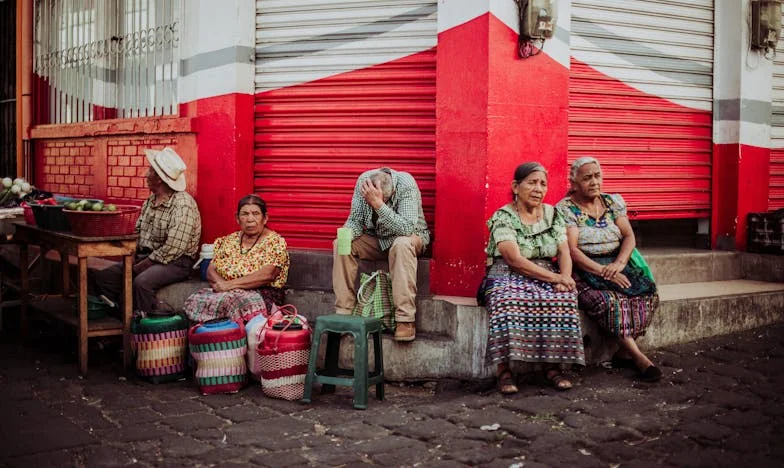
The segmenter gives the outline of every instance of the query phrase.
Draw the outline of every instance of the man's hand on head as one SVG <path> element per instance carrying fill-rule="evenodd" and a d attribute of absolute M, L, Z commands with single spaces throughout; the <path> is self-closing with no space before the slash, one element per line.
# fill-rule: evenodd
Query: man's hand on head
<path fill-rule="evenodd" d="M 360 193 L 367 203 L 376 210 L 384 204 L 383 195 L 381 188 L 376 186 L 371 179 L 367 179 L 360 185 Z"/>

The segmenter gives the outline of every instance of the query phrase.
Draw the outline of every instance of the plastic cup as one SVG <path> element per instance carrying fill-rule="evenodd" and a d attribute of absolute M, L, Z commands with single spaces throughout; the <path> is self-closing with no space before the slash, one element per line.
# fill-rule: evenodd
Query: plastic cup
<path fill-rule="evenodd" d="M 337 228 L 337 245 L 338 255 L 351 255 L 352 232 L 350 228 L 345 227 Z"/>

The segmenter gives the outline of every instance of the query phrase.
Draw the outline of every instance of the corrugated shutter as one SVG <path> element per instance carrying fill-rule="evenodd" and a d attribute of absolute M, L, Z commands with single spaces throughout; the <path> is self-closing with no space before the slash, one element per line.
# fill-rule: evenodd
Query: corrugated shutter
<path fill-rule="evenodd" d="M 434 214 L 435 152 L 436 0 L 334 1 L 265 0 L 257 2 L 255 138 L 254 188 L 270 203 L 271 226 L 285 237 L 290 246 L 300 248 L 331 249 L 336 230 L 348 215 L 354 183 L 361 172 L 384 165 L 412 173 L 422 192 L 425 213 L 431 228 Z"/>
<path fill-rule="evenodd" d="M 769 190 L 769 210 L 784 208 L 784 35 L 777 44 L 777 54 L 774 60 L 773 76 L 771 131 L 770 181 Z"/>
<path fill-rule="evenodd" d="M 659 219 L 710 216 L 710 202 L 712 138 L 713 0 L 574 0 L 572 4 L 569 136 L 569 162 L 583 156 L 594 156 L 602 162 L 605 175 L 604 191 L 622 193 L 629 204 L 631 217 L 638 219 Z"/>

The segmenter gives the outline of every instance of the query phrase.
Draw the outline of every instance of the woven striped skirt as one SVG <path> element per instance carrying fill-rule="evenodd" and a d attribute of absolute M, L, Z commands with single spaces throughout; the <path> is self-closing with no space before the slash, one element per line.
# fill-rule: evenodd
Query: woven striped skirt
<path fill-rule="evenodd" d="M 214 292 L 212 288 L 204 288 L 197 291 L 187 298 L 183 307 L 186 314 L 192 322 L 203 322 L 220 318 L 227 318 L 234 321 L 239 320 L 246 322 L 260 314 L 268 317 L 273 304 L 282 305 L 283 297 L 283 291 L 277 288 L 265 287 L 259 289 L 249 290 L 238 289 L 225 292 Z"/>
<path fill-rule="evenodd" d="M 622 293 L 618 286 L 590 273 L 580 272 L 574 276 L 577 284 L 579 308 L 599 324 L 603 330 L 617 337 L 629 337 L 636 338 L 643 335 L 652 318 L 659 303 L 656 285 L 646 277 L 640 269 L 627 265 L 622 272 L 631 281 L 631 287 Z M 603 266 L 613 261 L 615 256 L 592 258 Z"/>
<path fill-rule="evenodd" d="M 583 341 L 577 305 L 577 296 L 575 292 L 557 292 L 550 283 L 530 278 L 511 270 L 500 258 L 491 267 L 487 274 L 488 286 L 485 295 L 489 319 L 489 329 L 486 359 L 490 365 L 513 360 L 531 362 L 585 365 Z M 556 272 L 555 266 L 550 262 L 537 261 L 539 265 Z"/>

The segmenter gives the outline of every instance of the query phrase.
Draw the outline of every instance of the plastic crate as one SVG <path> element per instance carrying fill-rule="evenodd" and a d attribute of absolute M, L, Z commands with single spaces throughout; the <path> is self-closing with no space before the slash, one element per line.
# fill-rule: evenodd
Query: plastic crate
<path fill-rule="evenodd" d="M 761 213 L 749 213 L 747 217 L 747 252 L 760 253 L 784 255 L 784 209 Z"/>
<path fill-rule="evenodd" d="M 37 226 L 41 228 L 56 231 L 70 231 L 71 227 L 67 216 L 63 211 L 63 205 L 31 205 Z"/>
<path fill-rule="evenodd" d="M 116 205 L 117 211 L 86 211 L 64 210 L 64 212 L 67 216 L 73 233 L 80 236 L 93 237 L 101 237 L 125 235 L 134 233 L 136 222 L 140 214 L 140 207 L 129 205 Z"/>

